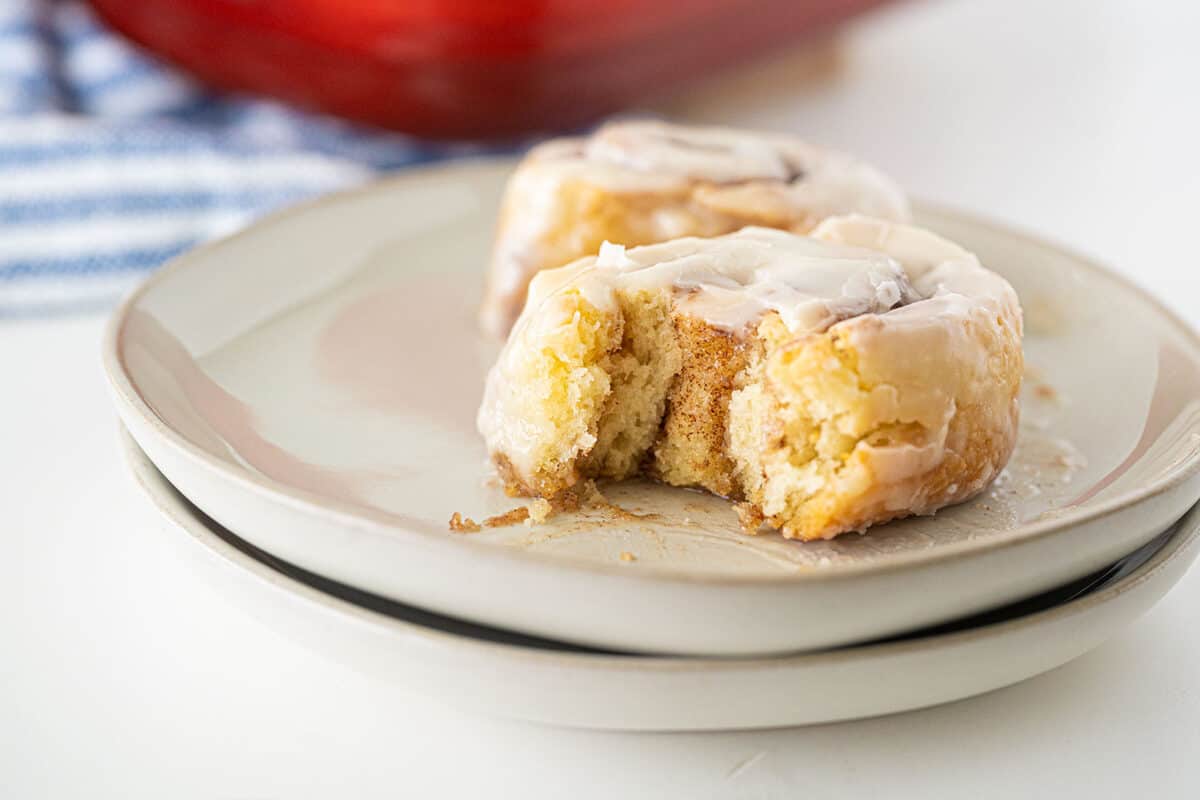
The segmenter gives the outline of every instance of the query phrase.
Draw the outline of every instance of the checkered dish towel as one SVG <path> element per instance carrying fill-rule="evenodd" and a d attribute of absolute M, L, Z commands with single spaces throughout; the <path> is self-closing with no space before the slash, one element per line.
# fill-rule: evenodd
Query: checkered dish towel
<path fill-rule="evenodd" d="M 378 171 L 484 149 L 461 146 L 436 146 L 289 109 L 274 102 L 233 98 L 203 88 L 132 47 L 102 26 L 78 0 L 0 0 L 0 319 L 68 313 L 109 306 L 147 271 L 203 240 L 232 231 L 263 212 L 315 194 L 361 182 Z"/>

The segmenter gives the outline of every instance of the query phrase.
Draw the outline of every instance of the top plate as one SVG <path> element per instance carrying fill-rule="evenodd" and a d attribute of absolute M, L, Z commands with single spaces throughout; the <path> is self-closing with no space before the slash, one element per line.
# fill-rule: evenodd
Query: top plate
<path fill-rule="evenodd" d="M 727 503 L 702 494 L 641 483 L 610 487 L 605 494 L 625 511 L 589 510 L 531 528 L 519 525 L 464 536 L 447 532 L 447 519 L 454 510 L 478 519 L 516 506 L 491 480 L 474 420 L 485 371 L 498 347 L 476 333 L 474 317 L 497 201 L 511 162 L 473 162 L 424 170 L 279 214 L 234 237 L 190 252 L 152 277 L 115 315 L 104 353 L 119 412 L 141 446 L 180 490 L 219 522 L 270 553 L 320 574 L 399 600 L 491 624 L 604 647 L 696 653 L 757 653 L 835 645 L 943 621 L 1078 578 L 1142 544 L 1181 515 L 1200 492 L 1200 347 L 1191 331 L 1139 290 L 1077 256 L 978 220 L 918 206 L 917 221 L 965 245 L 1015 285 L 1026 313 L 1027 376 L 1021 433 L 1012 463 L 985 496 L 930 517 L 899 522 L 828 542 L 794 543 L 773 535 L 743 536 Z"/>

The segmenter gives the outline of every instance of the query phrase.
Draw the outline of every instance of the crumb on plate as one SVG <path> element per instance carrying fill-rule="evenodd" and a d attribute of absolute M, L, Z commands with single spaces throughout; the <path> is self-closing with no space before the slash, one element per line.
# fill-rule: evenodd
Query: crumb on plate
<path fill-rule="evenodd" d="M 469 517 L 463 517 L 460 512 L 455 511 L 451 516 L 449 522 L 449 530 L 453 532 L 463 533 L 476 532 L 481 530 L 481 526 Z"/>
<path fill-rule="evenodd" d="M 751 535 L 757 534 L 765 518 L 760 509 L 752 503 L 735 503 L 734 509 L 738 517 L 743 533 Z"/>
<path fill-rule="evenodd" d="M 1057 392 L 1051 385 L 1040 383 L 1034 387 L 1034 394 L 1039 398 L 1047 400 L 1052 400 L 1057 398 Z"/>
<path fill-rule="evenodd" d="M 529 515 L 525 522 L 526 526 L 531 526 L 543 523 L 553 515 L 554 511 L 553 505 L 547 500 L 543 498 L 537 498 L 529 505 Z"/>
<path fill-rule="evenodd" d="M 489 528 L 513 525 L 524 521 L 530 517 L 530 509 L 526 506 L 520 506 L 503 513 L 486 518 L 482 524 L 485 527 Z"/>

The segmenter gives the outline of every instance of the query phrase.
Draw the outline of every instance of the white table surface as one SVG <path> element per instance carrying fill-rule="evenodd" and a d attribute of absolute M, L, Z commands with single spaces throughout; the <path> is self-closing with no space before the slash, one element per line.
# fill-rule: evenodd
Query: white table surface
<path fill-rule="evenodd" d="M 101 317 L 0 323 L 0 498 L 3 502 L 0 568 L 0 797 L 240 798 L 508 796 L 541 797 L 875 797 L 1196 796 L 1200 782 L 1200 571 L 1194 571 L 1147 616 L 1097 651 L 1046 676 L 973 700 L 883 719 L 810 728 L 729 734 L 622 735 L 559 730 L 493 720 L 445 709 L 412 690 L 383 685 L 295 645 L 195 578 L 179 556 L 179 533 L 163 523 L 126 477 L 97 359 Z M 1200 15 L 1195 4 L 1115 2 L 1007 2 L 909 3 L 873 16 L 850 33 L 844 68 L 829 81 L 794 81 L 792 58 L 750 68 L 662 107 L 679 117 L 792 129 L 872 158 L 922 197 L 986 213 L 1102 257 L 1163 297 L 1193 323 L 1200 323 L 1196 256 L 1190 246 L 1200 210 Z"/>

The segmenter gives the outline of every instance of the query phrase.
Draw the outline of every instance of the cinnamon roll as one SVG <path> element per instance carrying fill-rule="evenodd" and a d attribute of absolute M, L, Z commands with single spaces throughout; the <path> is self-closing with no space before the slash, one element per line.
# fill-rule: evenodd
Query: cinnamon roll
<path fill-rule="evenodd" d="M 907 200 L 894 183 L 875 169 L 848 156 L 812 146 L 791 136 L 640 121 L 608 124 L 588 137 L 553 140 L 533 149 L 513 174 L 503 201 L 481 314 L 482 327 L 500 337 L 507 333 L 523 304 L 529 281 L 539 270 L 561 266 L 585 255 L 594 255 L 604 240 L 632 247 L 687 236 L 717 236 L 752 224 L 804 233 L 829 216 L 854 212 L 901 222 L 908 219 Z"/>
<path fill-rule="evenodd" d="M 807 236 L 757 226 L 709 239 L 688 237 L 632 249 L 605 243 L 598 254 L 534 277 L 526 305 L 488 378 L 477 424 L 511 492 L 551 499 L 589 478 L 623 479 L 641 474 L 672 485 L 702 488 L 735 501 L 752 529 L 762 522 L 792 539 L 828 538 L 900 517 L 931 512 L 979 493 L 1004 467 L 1015 443 L 1022 364 L 1022 316 L 1013 288 L 962 247 L 920 228 L 867 217 L 841 215 L 822 222 Z"/>

